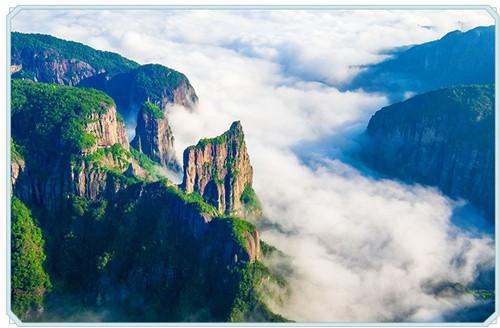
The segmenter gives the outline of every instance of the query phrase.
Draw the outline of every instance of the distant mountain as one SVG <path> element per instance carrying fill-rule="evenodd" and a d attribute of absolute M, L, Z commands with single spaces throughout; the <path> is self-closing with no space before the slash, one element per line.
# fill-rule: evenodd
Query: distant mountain
<path fill-rule="evenodd" d="M 409 93 L 420 93 L 445 87 L 468 84 L 490 84 L 495 82 L 495 26 L 477 27 L 466 32 L 454 31 L 447 34 L 440 39 L 400 50 L 393 53 L 390 58 L 380 63 L 365 67 L 345 89 L 356 89 L 360 88 L 370 92 L 383 92 L 389 94 L 390 98 L 395 101 L 405 99 Z"/>
<path fill-rule="evenodd" d="M 268 248 L 261 241 L 256 227 L 242 217 L 229 216 L 216 208 L 195 191 L 186 192 L 163 177 L 156 175 L 154 164 L 143 154 L 131 147 L 126 140 L 124 122 L 118 118 L 114 100 L 100 90 L 41 83 L 25 80 L 12 80 L 11 188 L 12 192 L 12 308 L 23 321 L 89 321 L 83 314 L 92 313 L 94 320 L 106 321 L 173 322 L 190 321 L 207 322 L 238 321 L 285 321 L 283 317 L 273 313 L 266 304 L 262 292 L 269 288 L 285 288 L 285 282 L 262 264 Z M 224 171 L 230 164 L 237 168 L 249 165 L 248 154 L 243 158 L 232 152 L 223 157 L 207 158 L 205 165 L 211 167 L 213 176 L 227 175 L 227 181 L 236 181 L 237 171 Z M 238 186 L 226 185 L 227 193 L 233 195 L 239 192 Z M 238 124 L 238 143 L 244 147 L 242 127 Z M 227 140 L 230 145 L 236 145 L 235 141 Z"/>
<path fill-rule="evenodd" d="M 494 222 L 494 209 L 495 177 L 494 173 L 495 157 L 495 123 L 494 114 L 495 104 L 494 85 L 474 85 L 447 88 L 429 92 L 381 109 L 370 119 L 366 132 L 368 141 L 364 146 L 363 155 L 366 161 L 375 169 L 406 181 L 420 183 L 438 187 L 445 193 L 454 198 L 464 198 L 469 200 L 485 213 L 490 222 Z"/>

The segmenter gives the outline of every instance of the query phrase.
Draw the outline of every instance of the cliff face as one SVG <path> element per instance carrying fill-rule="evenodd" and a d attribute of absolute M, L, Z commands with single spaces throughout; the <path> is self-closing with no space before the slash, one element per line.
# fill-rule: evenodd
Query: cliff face
<path fill-rule="evenodd" d="M 56 51 L 51 49 L 37 51 L 29 50 L 19 53 L 20 52 L 13 53 L 11 70 L 17 76 L 24 78 L 29 78 L 35 81 L 39 81 L 74 86 L 78 84 L 83 80 L 96 74 L 96 70 L 87 63 L 77 59 L 70 59 L 62 58 L 60 54 Z"/>
<path fill-rule="evenodd" d="M 108 169 L 87 158 L 103 152 L 100 160 L 109 166 L 120 170 L 123 164 L 111 154 L 113 149 L 129 150 L 123 123 L 118 120 L 115 106 L 109 98 L 101 93 L 60 86 L 54 88 L 49 85 L 35 83 L 27 81 L 16 81 L 13 85 L 14 101 L 25 98 L 27 103 L 38 101 L 39 107 L 33 109 L 28 105 L 19 103 L 19 108 L 13 108 L 13 137 L 23 144 L 23 154 L 16 153 L 11 165 L 13 193 L 27 204 L 36 204 L 50 210 L 59 209 L 66 194 L 73 194 L 95 199 L 105 192 L 111 194 L 125 184 Z M 47 110 L 60 119 L 49 120 L 45 129 L 35 129 L 46 120 L 39 115 Z M 95 104 L 82 110 L 79 100 L 93 100 Z M 40 99 L 50 99 L 45 103 Z"/>
<path fill-rule="evenodd" d="M 86 151 L 92 152 L 99 148 L 106 148 L 117 144 L 121 145 L 125 149 L 129 149 L 124 123 L 118 119 L 118 118 L 115 106 L 109 106 L 106 111 L 97 113 L 92 113 L 89 118 L 89 121 L 86 125 L 86 131 L 92 134 L 96 139 L 95 146 Z"/>
<path fill-rule="evenodd" d="M 367 130 L 368 141 L 364 149 L 364 156 L 368 163 L 378 170 L 407 181 L 413 181 L 438 187 L 445 193 L 454 198 L 465 198 L 481 209 L 493 223 L 494 219 L 494 86 L 471 86 L 444 89 L 417 96 L 406 101 L 389 106 L 380 110 L 371 118 Z"/>
<path fill-rule="evenodd" d="M 17 154 L 10 152 L 12 153 L 11 160 L 11 194 L 12 192 L 12 188 L 15 184 L 20 174 L 22 174 L 25 169 L 25 163 L 23 158 L 18 154 Z"/>
<path fill-rule="evenodd" d="M 54 212 L 59 211 L 64 204 L 67 195 L 71 194 L 95 200 L 101 197 L 112 197 L 115 193 L 128 185 L 126 180 L 115 175 L 100 167 L 88 162 L 82 161 L 69 165 L 63 161 L 52 162 L 50 169 L 42 175 L 38 175 L 37 168 L 25 167 L 19 174 L 13 185 L 13 193 L 19 198 L 27 203 L 39 206 L 49 211 Z M 12 170 L 15 171 L 15 164 L 12 164 Z"/>
<path fill-rule="evenodd" d="M 246 187 L 251 187 L 253 171 L 245 144 L 243 130 L 239 121 L 233 123 L 228 131 L 218 137 L 211 139 L 203 139 L 196 146 L 192 146 L 186 149 L 183 154 L 184 172 L 182 187 L 187 193 L 197 192 L 208 202 L 218 208 L 221 212 L 229 214 L 237 214 L 241 212 L 243 208 L 241 197 Z"/>
<path fill-rule="evenodd" d="M 131 145 L 154 161 L 174 171 L 179 171 L 180 167 L 175 157 L 174 138 L 170 125 L 164 113 L 154 104 L 147 102 L 142 105 L 138 113 L 135 138 L 132 140 Z"/>

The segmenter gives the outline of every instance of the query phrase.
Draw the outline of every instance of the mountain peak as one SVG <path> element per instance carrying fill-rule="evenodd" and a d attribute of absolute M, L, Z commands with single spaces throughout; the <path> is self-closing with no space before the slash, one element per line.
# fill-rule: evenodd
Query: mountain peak
<path fill-rule="evenodd" d="M 239 121 L 234 121 L 231 125 L 229 131 L 240 133 L 243 133 L 243 128 L 240 121 L 238 120 Z"/>
<path fill-rule="evenodd" d="M 242 196 L 252 185 L 253 171 L 245 144 L 242 124 L 238 121 L 234 121 L 228 131 L 214 138 L 200 140 L 195 146 L 188 147 L 184 152 L 184 175 L 182 187 L 188 193 L 197 192 L 209 203 L 215 206 L 221 212 L 228 214 L 239 214 L 243 208 Z"/>

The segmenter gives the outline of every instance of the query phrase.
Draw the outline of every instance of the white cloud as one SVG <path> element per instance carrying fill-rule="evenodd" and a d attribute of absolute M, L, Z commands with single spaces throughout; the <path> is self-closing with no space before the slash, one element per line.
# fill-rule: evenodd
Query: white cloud
<path fill-rule="evenodd" d="M 292 290 L 290 301 L 276 310 L 297 321 L 441 320 L 443 313 L 472 303 L 471 297 L 430 296 L 425 287 L 430 282 L 449 281 L 469 284 L 476 276 L 478 267 L 491 267 L 494 255 L 492 240 L 487 237 L 473 237 L 453 227 L 450 222 L 450 214 L 454 205 L 435 190 L 386 180 L 377 180 L 364 175 L 346 163 L 324 156 L 330 144 L 325 145 L 309 166 L 301 163 L 293 149 L 309 142 L 329 142 L 334 149 L 354 131 L 364 127 L 371 114 L 386 103 L 384 96 L 352 92 L 339 92 L 333 85 L 347 81 L 356 71 L 356 66 L 381 60 L 379 50 L 433 40 L 452 30 L 492 24 L 492 19 L 486 13 L 469 11 L 359 11 L 241 11 L 198 11 L 152 12 L 140 11 L 64 12 L 23 12 L 12 21 L 14 30 L 45 33 L 83 42 L 101 49 L 116 51 L 142 63 L 157 62 L 186 73 L 200 97 L 199 108 L 194 114 L 174 107 L 169 115 L 177 142 L 176 146 L 179 157 L 184 148 L 201 138 L 221 134 L 235 120 L 242 121 L 254 170 L 255 187 L 270 219 L 290 233 L 265 230 L 263 237 L 292 256 L 293 274 L 289 277 Z"/>
<path fill-rule="evenodd" d="M 287 316 L 303 321 L 389 321 L 401 319 L 419 321 L 439 320 L 442 313 L 473 302 L 470 297 L 436 297 L 426 292 L 425 284 L 449 281 L 466 284 L 474 280 L 477 269 L 493 266 L 494 246 L 489 238 L 472 239 L 462 232 L 454 230 L 449 221 L 451 206 L 448 200 L 435 191 L 421 187 L 408 187 L 389 181 L 376 181 L 363 176 L 345 164 L 335 161 L 327 161 L 317 168 L 311 169 L 300 164 L 291 156 L 277 155 L 271 150 L 266 153 L 267 159 L 278 165 L 287 166 L 287 170 L 274 171 L 268 170 L 256 172 L 266 184 L 255 186 L 266 204 L 265 209 L 274 223 L 278 223 L 286 233 L 273 230 L 265 230 L 262 237 L 292 256 L 295 272 L 291 275 L 292 296 L 290 302 L 278 309 Z M 456 256 L 462 256 L 464 261 L 460 267 L 450 265 Z"/>

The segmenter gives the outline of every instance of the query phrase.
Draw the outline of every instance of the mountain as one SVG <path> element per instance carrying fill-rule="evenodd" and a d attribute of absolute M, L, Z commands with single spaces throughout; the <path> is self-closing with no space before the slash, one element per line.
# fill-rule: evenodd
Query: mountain
<path fill-rule="evenodd" d="M 360 89 L 370 92 L 383 92 L 389 94 L 390 98 L 395 101 L 407 98 L 407 94 L 421 93 L 445 87 L 467 84 L 490 84 L 495 82 L 495 25 L 486 27 L 478 27 L 465 32 L 453 31 L 438 40 L 398 50 L 391 54 L 390 58 L 380 63 L 368 66 L 359 73 L 345 89 Z"/>
<path fill-rule="evenodd" d="M 144 112 L 139 111 L 146 103 L 151 103 L 158 107 L 166 114 L 169 106 L 176 104 L 191 110 L 197 105 L 198 98 L 194 89 L 185 75 L 167 67 L 157 64 L 140 65 L 115 53 L 100 51 L 79 43 L 60 39 L 48 35 L 38 34 L 28 34 L 14 32 L 11 34 L 12 46 L 11 52 L 12 58 L 11 67 L 12 79 L 26 79 L 41 82 L 98 89 L 110 95 L 116 104 L 117 110 L 124 119 L 128 130 L 134 131 L 136 122 L 144 122 Z M 165 127 L 162 133 L 150 128 L 139 129 L 138 139 L 147 140 L 152 144 L 160 144 L 167 139 L 172 141 L 172 147 L 162 148 L 163 154 L 159 157 L 154 151 L 144 153 L 152 159 L 171 169 L 179 169 L 179 165 L 175 160 L 175 155 L 172 151 L 174 141 L 167 117 L 152 116 L 147 118 L 150 126 Z"/>
<path fill-rule="evenodd" d="M 12 214 L 12 259 L 22 259 L 12 262 L 12 308 L 21 319 L 27 321 L 89 321 L 138 321 L 142 322 L 195 321 L 281 321 L 286 320 L 270 310 L 261 291 L 270 288 L 286 288 L 286 283 L 263 264 L 265 247 L 255 226 L 240 217 L 226 215 L 205 201 L 199 194 L 185 192 L 165 178 L 156 176 L 151 160 L 127 144 L 124 123 L 117 114 L 114 100 L 101 91 L 90 89 L 13 79 L 12 84 L 11 180 L 13 201 Z"/>
<path fill-rule="evenodd" d="M 49 83 L 54 83 L 73 86 L 78 85 L 81 81 L 96 75 L 105 73 L 111 75 L 130 70 L 140 65 L 115 53 L 96 50 L 80 43 L 59 39 L 49 35 L 11 32 L 11 70 L 13 78 L 20 78 Z"/>
<path fill-rule="evenodd" d="M 182 187 L 187 193 L 197 192 L 220 211 L 229 214 L 235 214 L 242 213 L 245 201 L 251 199 L 243 195 L 253 194 L 252 183 L 253 171 L 245 144 L 243 131 L 240 121 L 233 123 L 228 131 L 218 137 L 200 140 L 197 145 L 188 147 L 183 153 L 184 173 Z"/>
<path fill-rule="evenodd" d="M 494 110 L 495 106 L 494 85 L 474 85 L 447 88 L 429 92 L 383 108 L 370 119 L 366 132 L 368 140 L 364 146 L 363 155 L 367 163 L 377 170 L 410 182 L 415 182 L 438 187 L 445 193 L 454 198 L 464 198 L 469 200 L 485 213 L 490 222 L 494 223 L 494 171 L 495 155 L 494 146 L 495 135 Z"/>
<path fill-rule="evenodd" d="M 49 35 L 11 32 L 11 66 L 12 78 L 27 79 L 47 83 L 53 83 L 65 85 L 90 87 L 101 90 L 110 95 L 123 110 L 119 109 L 123 116 L 128 113 L 133 105 L 139 105 L 148 100 L 165 110 L 167 104 L 177 104 L 190 108 L 194 106 L 198 99 L 193 88 L 185 75 L 167 67 L 157 64 L 140 65 L 115 53 L 100 51 L 76 42 L 59 39 Z"/>

